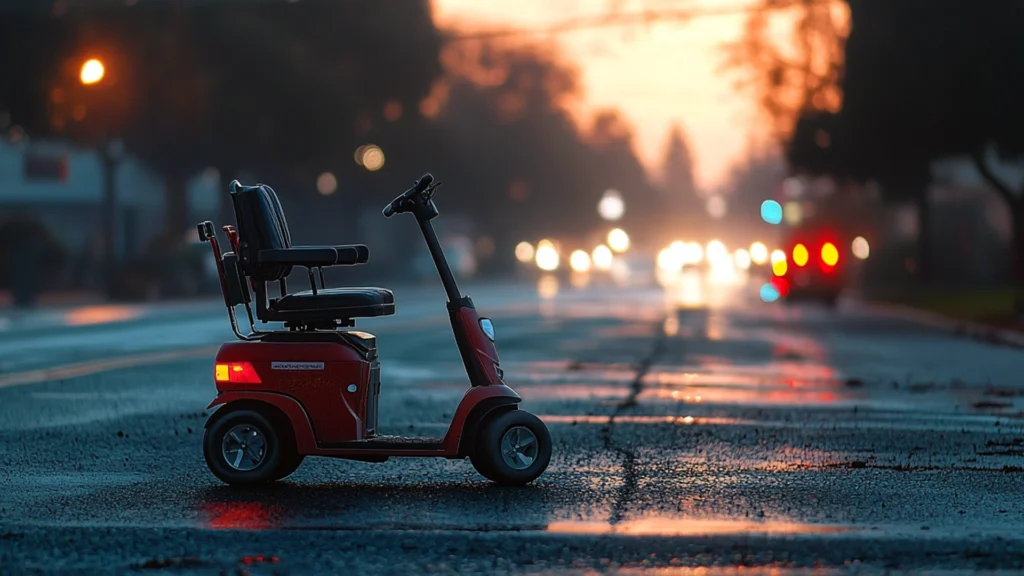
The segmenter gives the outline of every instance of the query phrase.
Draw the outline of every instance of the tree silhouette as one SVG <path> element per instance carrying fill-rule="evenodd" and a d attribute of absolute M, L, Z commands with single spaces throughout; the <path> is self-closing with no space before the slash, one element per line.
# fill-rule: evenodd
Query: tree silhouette
<path fill-rule="evenodd" d="M 970 155 L 980 173 L 1006 202 L 1014 223 L 1012 267 L 1018 282 L 1024 282 L 1024 194 L 998 176 L 990 164 L 993 157 L 1019 159 L 1024 150 L 1024 115 L 1020 110 L 1021 86 L 1005 71 L 1024 63 L 1024 50 L 1015 39 L 1015 5 L 1007 2 L 971 3 L 954 0 L 883 2 L 849 0 L 853 30 L 846 44 L 843 106 L 839 114 L 807 114 L 798 122 L 789 155 L 794 166 L 805 171 L 830 174 L 862 180 L 870 178 L 880 182 L 887 200 L 912 200 L 917 203 L 921 225 L 918 265 L 923 280 L 929 279 L 931 251 L 930 207 L 927 192 L 931 182 L 930 165 L 933 160 L 953 155 Z M 819 146 L 820 134 L 828 136 L 831 146 Z"/>
<path fill-rule="evenodd" d="M 849 32 L 849 19 L 846 7 L 842 2 L 824 2 L 816 0 L 761 0 L 747 16 L 744 33 L 739 40 L 726 46 L 726 68 L 739 73 L 738 88 L 754 94 L 760 111 L 769 125 L 771 134 L 781 143 L 787 142 L 800 115 L 816 111 L 838 111 L 842 98 L 839 85 L 843 68 L 843 43 Z M 791 20 L 788 46 L 780 45 L 772 25 L 783 19 Z"/>
<path fill-rule="evenodd" d="M 641 232 L 644 222 L 656 213 L 657 197 L 632 149 L 631 132 L 615 113 L 600 113 L 587 125 L 579 126 L 569 111 L 580 96 L 575 70 L 558 60 L 557 52 L 544 45 L 504 45 L 488 42 L 449 44 L 442 57 L 448 72 L 423 106 L 435 119 L 434 147 L 424 150 L 432 165 L 443 166 L 454 182 L 445 201 L 477 217 L 482 229 L 494 232 L 498 254 L 510 261 L 514 245 L 521 240 L 552 236 L 581 236 L 601 225 L 596 208 L 600 197 L 608 187 L 621 190 L 628 208 L 623 224 Z"/>
<path fill-rule="evenodd" d="M 707 214 L 705 206 L 698 193 L 694 176 L 694 160 L 680 125 L 672 125 L 661 169 L 662 186 L 669 224 L 686 228 L 697 226 L 705 221 Z"/>

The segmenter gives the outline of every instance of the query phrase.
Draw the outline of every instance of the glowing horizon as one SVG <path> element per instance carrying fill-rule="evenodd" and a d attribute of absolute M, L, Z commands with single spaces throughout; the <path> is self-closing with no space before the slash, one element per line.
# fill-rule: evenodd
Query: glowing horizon
<path fill-rule="evenodd" d="M 745 19 L 743 14 L 704 16 L 688 22 L 661 22 L 643 26 L 581 30 L 558 35 L 556 43 L 565 61 L 578 69 L 582 93 L 580 109 L 573 111 L 582 122 L 599 109 L 616 109 L 632 128 L 636 153 L 651 175 L 656 177 L 673 123 L 681 125 L 687 138 L 695 161 L 695 181 L 701 190 L 710 192 L 726 184 L 730 167 L 746 158 L 751 142 L 763 142 L 766 135 L 755 106 L 755 96 L 735 90 L 737 76 L 722 70 L 724 59 L 723 46 L 741 36 Z M 580 2 L 576 0 L 519 0 L 514 3 L 497 0 L 432 0 L 435 23 L 442 28 L 465 31 L 505 27 L 536 29 L 573 18 L 607 13 L 606 2 Z M 720 0 L 625 0 L 617 5 L 624 12 L 663 9 L 723 7 Z M 730 0 L 730 7 L 748 6 L 755 0 Z"/>

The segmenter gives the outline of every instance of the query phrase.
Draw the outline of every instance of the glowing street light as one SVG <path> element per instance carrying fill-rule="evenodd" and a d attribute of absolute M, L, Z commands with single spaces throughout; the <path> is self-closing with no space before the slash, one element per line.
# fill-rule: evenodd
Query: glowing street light
<path fill-rule="evenodd" d="M 105 75 L 105 68 L 102 62 L 97 59 L 90 59 L 83 64 L 80 73 L 80 80 L 83 85 L 92 85 L 101 81 Z"/>

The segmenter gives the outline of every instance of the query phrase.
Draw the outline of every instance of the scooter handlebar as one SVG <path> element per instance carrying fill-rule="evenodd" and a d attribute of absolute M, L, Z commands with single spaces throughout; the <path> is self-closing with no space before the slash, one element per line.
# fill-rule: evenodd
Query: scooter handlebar
<path fill-rule="evenodd" d="M 396 198 L 384 208 L 383 213 L 384 217 L 390 217 L 395 214 L 405 210 L 403 206 L 406 202 L 415 196 L 425 191 L 433 181 L 433 176 L 429 173 L 425 173 L 414 185 L 414 186 Z"/>

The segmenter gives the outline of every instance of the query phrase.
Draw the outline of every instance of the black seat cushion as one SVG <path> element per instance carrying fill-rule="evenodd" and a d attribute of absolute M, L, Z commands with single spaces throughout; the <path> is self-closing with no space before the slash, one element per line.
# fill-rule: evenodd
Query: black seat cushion
<path fill-rule="evenodd" d="M 294 313 L 299 317 L 304 312 L 330 312 L 331 316 L 338 318 L 368 317 L 390 315 L 394 313 L 395 301 L 393 292 L 384 288 L 372 287 L 363 287 L 359 288 L 330 288 L 318 290 L 315 295 L 310 291 L 296 292 L 271 301 L 271 310 L 283 313 Z"/>

